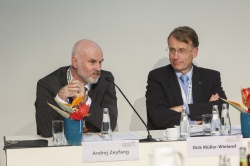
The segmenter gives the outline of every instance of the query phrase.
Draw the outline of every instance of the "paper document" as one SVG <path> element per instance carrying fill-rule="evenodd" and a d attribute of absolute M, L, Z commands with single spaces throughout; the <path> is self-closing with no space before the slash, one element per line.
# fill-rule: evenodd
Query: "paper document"
<path fill-rule="evenodd" d="M 137 140 L 145 138 L 140 135 L 134 132 L 122 132 L 124 133 L 118 132 L 113 132 L 111 135 L 112 140 Z M 83 139 L 84 142 L 95 142 L 102 141 L 102 139 L 100 135 L 101 134 L 84 134 Z"/>
<path fill-rule="evenodd" d="M 196 136 L 203 135 L 202 132 L 203 128 L 202 130 L 202 125 L 190 125 L 191 136 Z M 237 135 L 239 134 L 240 136 L 241 132 L 241 126 L 239 125 L 232 125 L 231 128 L 231 135 Z"/>
<path fill-rule="evenodd" d="M 192 133 L 196 133 L 203 132 L 203 130 L 202 125 L 190 125 L 190 132 Z"/>
<path fill-rule="evenodd" d="M 231 135 L 234 135 L 241 134 L 241 126 L 239 125 L 232 125 L 231 128 Z"/>
<path fill-rule="evenodd" d="M 140 135 L 134 132 L 130 132 L 122 133 L 118 132 L 116 133 L 112 133 L 112 139 L 115 140 L 137 140 L 142 139 L 144 138 Z"/>

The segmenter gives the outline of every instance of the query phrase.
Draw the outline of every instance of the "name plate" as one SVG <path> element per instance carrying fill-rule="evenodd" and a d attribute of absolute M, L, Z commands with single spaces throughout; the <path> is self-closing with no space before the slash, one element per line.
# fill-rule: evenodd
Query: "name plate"
<path fill-rule="evenodd" d="M 139 141 L 137 140 L 124 140 L 120 141 L 110 141 L 90 142 L 82 142 L 82 162 L 91 162 L 106 161 L 110 161 L 129 160 L 139 160 Z"/>
<path fill-rule="evenodd" d="M 198 137 L 191 137 L 187 138 L 187 156 L 190 157 L 205 157 L 210 156 L 229 155 L 239 155 L 239 149 L 242 145 L 242 135 L 237 135 L 233 136 L 218 136 Z"/>

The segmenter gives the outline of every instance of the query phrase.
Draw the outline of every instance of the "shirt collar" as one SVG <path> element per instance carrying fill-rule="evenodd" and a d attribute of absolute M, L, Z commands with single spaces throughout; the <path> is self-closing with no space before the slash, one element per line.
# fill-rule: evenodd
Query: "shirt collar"
<path fill-rule="evenodd" d="M 68 83 L 72 81 L 73 79 L 73 78 L 70 68 L 68 70 L 69 75 L 68 79 Z M 87 90 L 90 90 L 91 86 L 91 84 L 89 83 L 84 86 Z"/>
<path fill-rule="evenodd" d="M 186 74 L 189 78 L 189 80 L 192 80 L 193 68 L 193 66 L 192 66 L 190 71 Z M 183 74 L 181 72 L 175 71 L 177 78 L 180 79 L 180 76 Z"/>
<path fill-rule="evenodd" d="M 91 86 L 91 84 L 89 83 L 84 86 L 87 90 L 90 90 Z"/>

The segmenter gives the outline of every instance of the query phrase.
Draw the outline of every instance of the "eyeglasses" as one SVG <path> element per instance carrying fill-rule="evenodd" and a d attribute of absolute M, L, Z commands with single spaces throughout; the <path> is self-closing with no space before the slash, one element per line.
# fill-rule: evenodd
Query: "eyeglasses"
<path fill-rule="evenodd" d="M 183 55 L 187 54 L 192 51 L 196 48 L 198 47 L 196 47 L 190 50 L 187 50 L 182 48 L 178 50 L 177 50 L 173 48 L 167 48 L 165 49 L 168 53 L 169 51 L 169 54 L 173 55 L 177 52 L 179 54 Z"/>

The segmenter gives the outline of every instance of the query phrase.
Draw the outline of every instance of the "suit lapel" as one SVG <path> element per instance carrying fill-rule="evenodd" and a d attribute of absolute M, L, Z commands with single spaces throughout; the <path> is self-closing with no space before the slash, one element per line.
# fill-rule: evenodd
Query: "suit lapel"
<path fill-rule="evenodd" d="M 88 96 L 92 97 L 93 95 L 93 90 L 95 87 L 94 85 L 93 87 L 93 83 L 89 91 L 88 92 Z"/>
<path fill-rule="evenodd" d="M 60 79 L 61 79 L 60 81 L 61 83 L 62 88 L 63 87 L 67 85 L 68 83 L 67 76 L 67 72 L 69 68 L 70 67 L 66 68 L 64 68 L 66 69 L 62 71 L 62 75 Z"/>
<path fill-rule="evenodd" d="M 199 72 L 199 68 L 193 65 L 193 69 L 192 84 L 193 101 L 194 103 L 199 101 L 199 99 L 202 95 L 202 84 L 203 86 L 202 78 Z"/>
<path fill-rule="evenodd" d="M 63 69 L 61 74 L 60 81 L 61 84 L 58 90 L 59 92 L 60 89 L 68 84 L 67 76 L 67 72 L 69 68 L 68 66 L 67 68 L 65 68 Z M 69 99 L 70 104 L 73 100 L 72 98 L 69 98 Z"/>
<path fill-rule="evenodd" d="M 173 68 L 172 67 L 171 65 L 169 69 L 169 74 L 168 79 L 169 77 L 169 85 L 171 89 L 172 90 L 176 100 L 178 106 L 179 105 L 183 105 L 183 100 L 182 98 L 180 86 Z"/>

